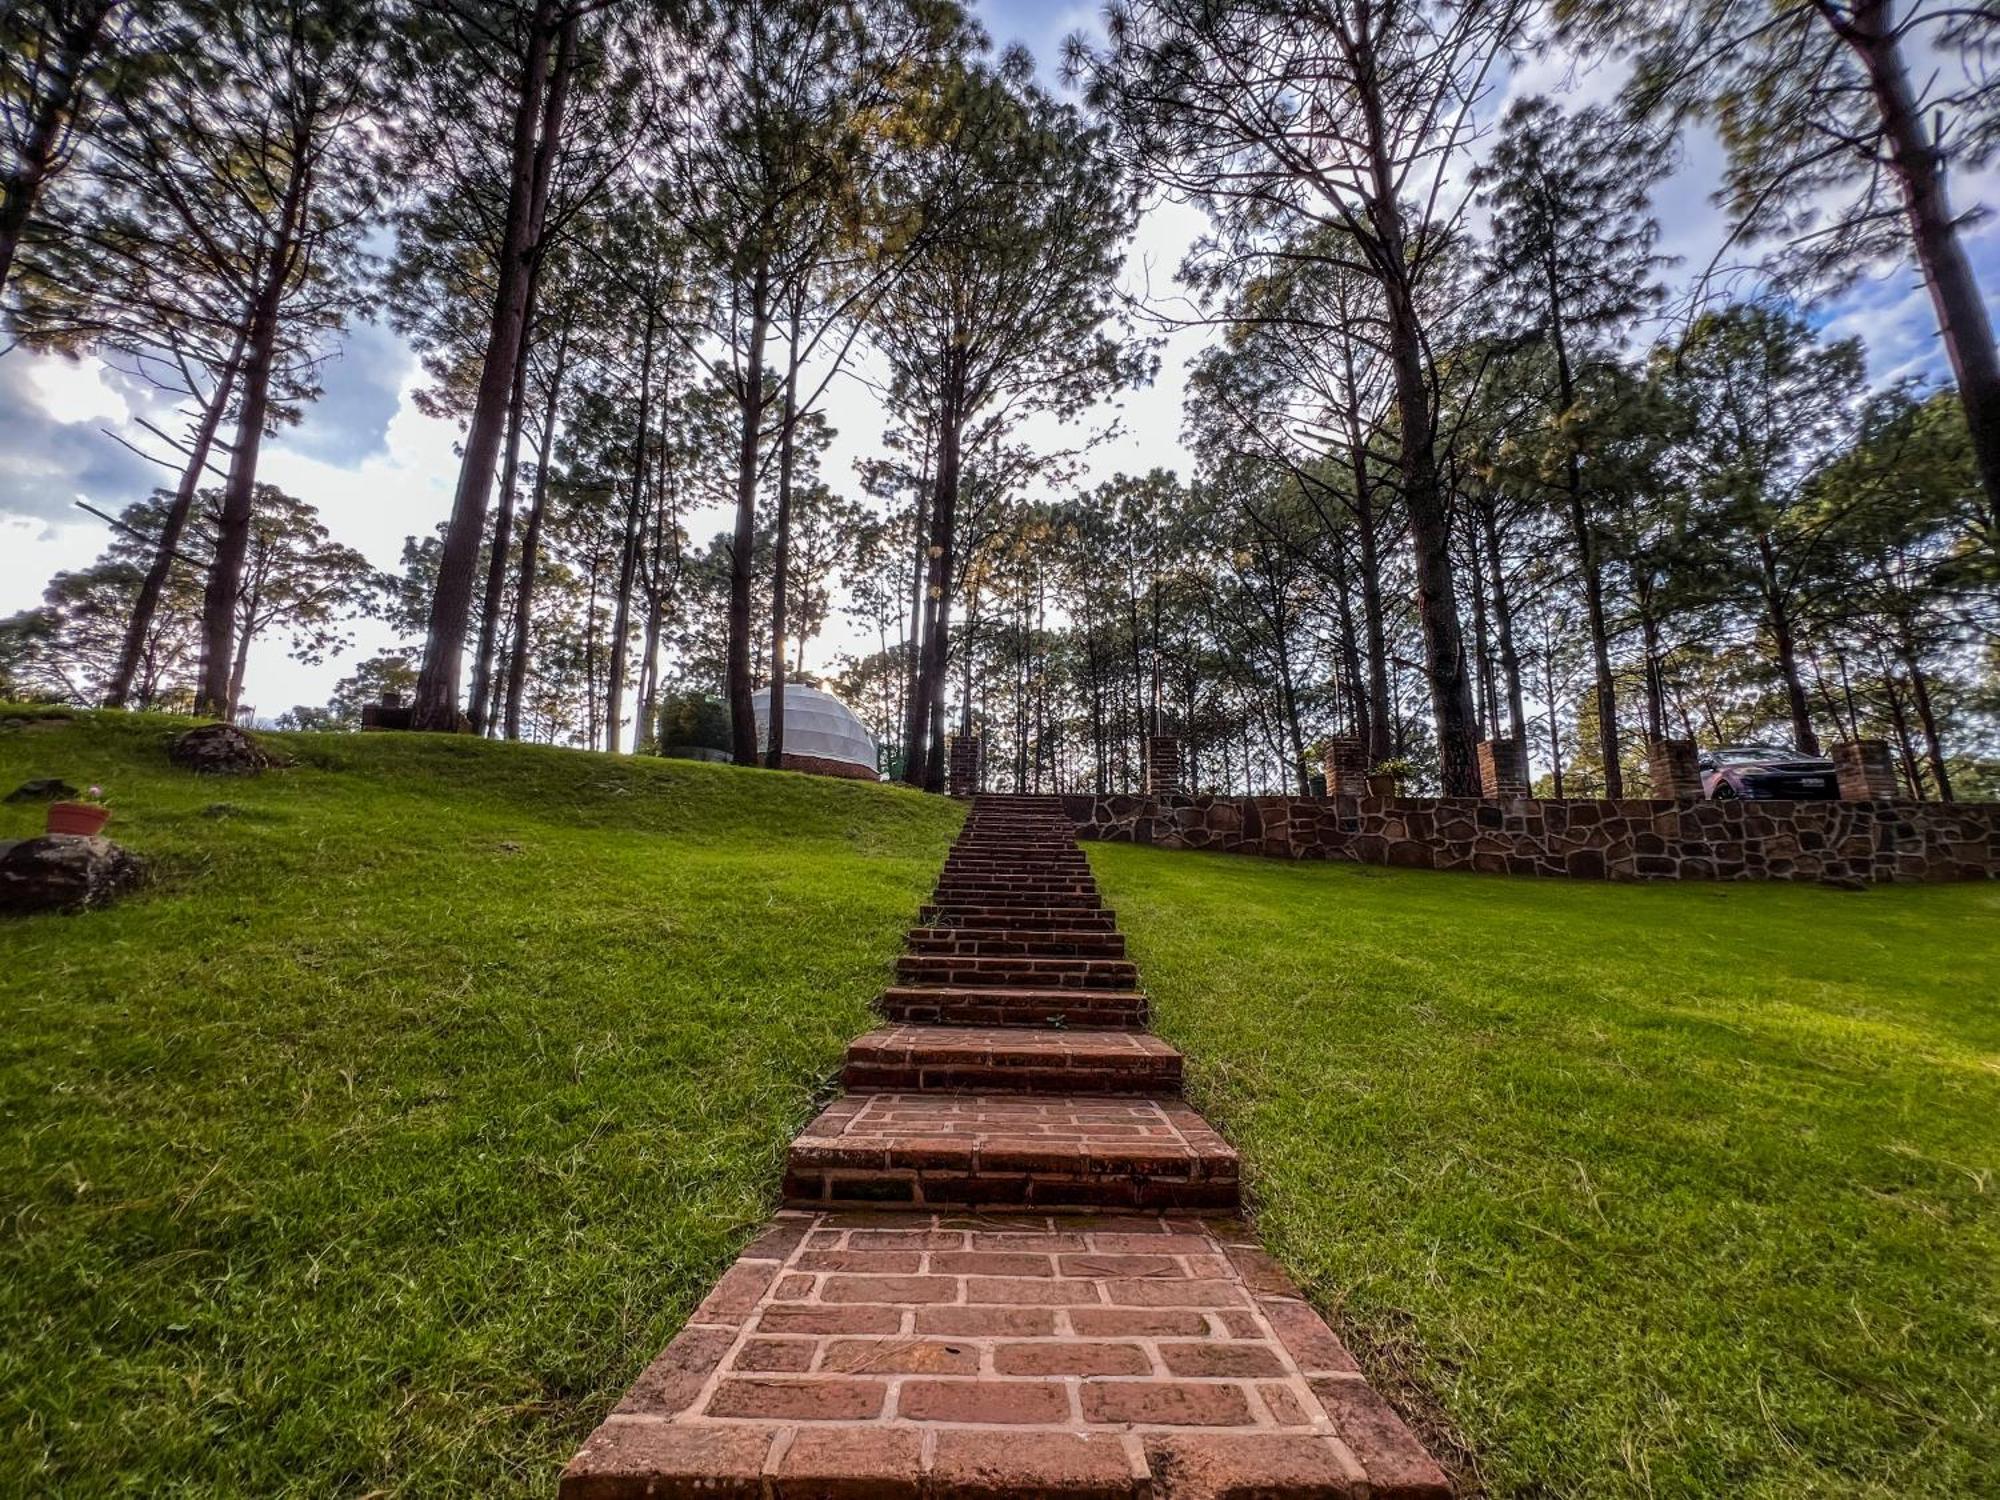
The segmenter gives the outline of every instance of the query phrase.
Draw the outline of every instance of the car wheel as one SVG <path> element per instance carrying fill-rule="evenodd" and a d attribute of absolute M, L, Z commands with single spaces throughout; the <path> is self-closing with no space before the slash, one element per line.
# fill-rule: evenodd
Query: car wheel
<path fill-rule="evenodd" d="M 1729 781 L 1719 780 L 1710 794 L 1711 800 L 1723 801 L 1738 800 L 1740 795 L 1737 789 Z"/>

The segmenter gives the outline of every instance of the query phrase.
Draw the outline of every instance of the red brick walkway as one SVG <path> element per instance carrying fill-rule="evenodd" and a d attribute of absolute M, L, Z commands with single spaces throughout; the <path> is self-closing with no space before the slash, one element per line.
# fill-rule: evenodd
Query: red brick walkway
<path fill-rule="evenodd" d="M 786 1209 L 744 1253 L 562 1475 L 564 1500 L 734 1496 L 773 1500 L 929 1500 L 1048 1496 L 1167 1500 L 1435 1500 L 1450 1493 L 1442 1474 L 1238 1218 L 1237 1154 L 1179 1097 L 1180 1055 L 1145 1030 L 1147 1000 L 1055 798 L 979 797 L 880 1008 L 892 1023 L 851 1045 L 839 1098 L 792 1145 L 785 1182 Z"/>

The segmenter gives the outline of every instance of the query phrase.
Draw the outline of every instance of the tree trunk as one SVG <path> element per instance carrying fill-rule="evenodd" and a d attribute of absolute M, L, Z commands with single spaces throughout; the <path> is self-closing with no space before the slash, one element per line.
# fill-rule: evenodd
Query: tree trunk
<path fill-rule="evenodd" d="M 216 376 L 216 386 L 199 419 L 187 455 L 188 460 L 156 543 L 156 553 L 138 592 L 122 645 L 119 660 L 102 699 L 105 707 L 122 709 L 129 700 L 161 597 L 178 557 L 177 550 L 191 512 L 243 358 L 247 329 L 240 329 L 230 356 Z"/>
<path fill-rule="evenodd" d="M 259 596 L 254 590 L 244 604 L 242 629 L 238 633 L 230 674 L 227 713 L 223 716 L 233 722 L 240 708 L 243 684 L 247 671 L 247 659 L 255 627 Z"/>
<path fill-rule="evenodd" d="M 1544 689 L 1548 715 L 1553 797 L 1559 800 L 1563 797 L 1563 766 L 1560 737 L 1560 725 L 1553 665 L 1553 642 L 1545 640 L 1544 667 Z"/>
<path fill-rule="evenodd" d="M 1411 530 L 1417 606 L 1422 625 L 1443 792 L 1447 797 L 1478 795 L 1475 714 L 1462 643 L 1449 546 L 1449 519 L 1437 476 L 1431 429 L 1432 413 L 1416 316 L 1405 287 L 1391 289 L 1391 340 L 1402 432 L 1402 468 L 1405 503 Z"/>
<path fill-rule="evenodd" d="M 1799 669 L 1795 629 L 1790 610 L 1778 587 L 1774 548 L 1768 535 L 1760 535 L 1755 540 L 1762 568 L 1762 583 L 1768 624 L 1772 633 L 1773 652 L 1786 693 L 1796 749 L 1801 755 L 1818 756 L 1820 745 L 1811 723 L 1810 705 Z"/>
<path fill-rule="evenodd" d="M 566 314 L 559 336 L 544 407 L 534 492 L 522 544 L 506 688 L 504 735 L 509 742 L 520 739 L 521 707 L 525 681 L 540 538 L 545 516 L 549 471 L 561 389 L 566 367 L 571 321 Z"/>
<path fill-rule="evenodd" d="M 484 734 L 490 717 L 493 661 L 500 615 L 502 611 L 513 520 L 519 456 L 525 414 L 526 388 L 533 323 L 534 292 L 531 286 L 509 404 L 498 499 L 472 677 L 468 716 L 475 734 Z"/>
<path fill-rule="evenodd" d="M 88 0 L 58 39 L 55 57 L 38 59 L 51 68 L 53 85 L 40 98 L 29 101 L 30 115 L 18 158 L 0 180 L 0 291 L 4 291 L 22 237 L 56 161 L 60 143 L 81 100 L 90 56 L 96 49 L 114 0 Z"/>
<path fill-rule="evenodd" d="M 654 537 L 649 559 L 648 613 L 644 637 L 640 697 L 635 744 L 655 730 L 659 679 L 658 652 L 670 591 L 678 577 L 678 518 L 671 488 L 672 478 L 666 422 L 663 418 L 661 434 L 661 473 L 656 485 L 660 500 L 654 511 Z M 671 553 L 676 561 L 671 573 L 664 570 L 661 559 Z"/>
<path fill-rule="evenodd" d="M 750 300 L 751 327 L 743 378 L 735 521 L 731 552 L 730 595 L 727 622 L 727 694 L 730 712 L 733 759 L 741 766 L 755 765 L 757 752 L 750 656 L 751 617 L 759 441 L 765 401 L 763 371 L 769 274 L 767 257 L 760 253 L 754 272 Z"/>
<path fill-rule="evenodd" d="M 1470 568 L 1474 631 L 1473 638 L 1479 704 L 1482 716 L 1482 738 L 1498 738 L 1499 711 L 1497 689 L 1489 644 L 1487 603 L 1483 569 L 1479 559 L 1478 543 L 1475 536 L 1472 540 Z"/>
<path fill-rule="evenodd" d="M 1349 444 L 1356 492 L 1355 514 L 1360 555 L 1361 588 L 1368 672 L 1368 708 L 1365 732 L 1370 766 L 1391 759 L 1389 691 L 1386 634 L 1381 586 L 1382 568 L 1378 547 L 1373 487 L 1367 468 L 1367 453 L 1357 414 L 1349 414 Z"/>
<path fill-rule="evenodd" d="M 1338 647 L 1342 693 L 1348 705 L 1347 726 L 1364 744 L 1372 743 L 1371 727 L 1373 720 L 1367 695 L 1362 684 L 1361 654 L 1356 638 L 1346 549 L 1335 542 L 1335 603 L 1339 632 Z"/>
<path fill-rule="evenodd" d="M 1604 766 L 1606 796 L 1615 800 L 1623 795 L 1616 693 L 1604 607 L 1601 552 L 1586 508 L 1580 452 L 1565 436 L 1565 506 L 1584 590 L 1587 625 L 1591 638 L 1600 750 Z M 1561 414 L 1566 414 L 1575 403 L 1574 382 L 1569 360 L 1553 258 L 1547 263 L 1550 329 L 1556 360 Z"/>
<path fill-rule="evenodd" d="M 494 303 L 479 384 L 427 624 L 426 647 L 413 702 L 413 723 L 416 728 L 448 731 L 458 728 L 458 691 L 480 544 L 522 341 L 530 285 L 534 272 L 550 174 L 539 169 L 559 139 L 577 24 L 573 15 L 563 22 L 555 67 L 550 66 L 551 25 L 557 9 L 556 0 L 537 0 L 530 22 L 513 127 L 509 192 L 497 268 Z"/>
<path fill-rule="evenodd" d="M 1786 693 L 1796 750 L 1803 756 L 1818 756 L 1820 747 L 1811 723 L 1810 706 L 1798 664 L 1795 636 L 1789 614 L 1781 605 L 1773 604 L 1771 614 L 1775 657 Z"/>
<path fill-rule="evenodd" d="M 1386 347 L 1393 370 L 1399 423 L 1402 490 L 1411 535 L 1418 613 L 1422 625 L 1443 792 L 1447 796 L 1478 796 L 1479 788 L 1472 694 L 1467 676 L 1450 554 L 1450 522 L 1437 471 L 1433 404 L 1425 364 L 1423 332 L 1410 279 L 1399 167 L 1384 117 L 1376 70 L 1379 59 L 1370 54 L 1360 72 L 1360 97 L 1368 138 L 1370 189 L 1366 210 L 1377 241 L 1378 273 L 1386 309 Z"/>
<path fill-rule="evenodd" d="M 1891 0 L 1857 0 L 1845 36 L 1864 64 L 1889 149 L 1890 165 L 1902 192 L 1917 261 L 1931 297 L 1945 350 L 1958 387 L 1992 527 L 1991 545 L 2000 550 L 2000 357 L 1986 306 L 1959 234 L 1959 223 L 1947 198 L 1942 155 L 1925 130 L 1904 61 Z"/>
<path fill-rule="evenodd" d="M 910 784 L 936 791 L 944 790 L 943 691 L 948 662 L 948 634 L 960 443 L 958 403 L 954 394 L 941 404 L 938 457 L 925 576 L 925 627 L 911 721 L 921 727 L 918 741 L 907 754 L 905 778 Z"/>
<path fill-rule="evenodd" d="M 1926 755 L 1940 800 L 1947 803 L 1955 801 L 1927 679 L 1915 652 L 1906 645 L 1903 650 L 1903 659 L 1909 678 L 1913 700 L 1925 743 Z"/>
<path fill-rule="evenodd" d="M 640 401 L 635 433 L 630 495 L 625 516 L 612 630 L 608 649 L 606 749 L 614 753 L 618 752 L 622 725 L 626 650 L 630 627 L 631 598 L 635 582 L 647 468 L 647 440 L 650 434 L 651 379 L 658 312 L 650 290 L 642 349 Z M 640 727 L 635 726 L 635 742 Z"/>
<path fill-rule="evenodd" d="M 1892 672 L 1885 668 L 1882 675 L 1883 689 L 1905 774 L 1913 796 L 1920 801 L 1926 800 L 1926 789 L 1918 765 L 1906 712 Z"/>
<path fill-rule="evenodd" d="M 1599 553 L 1579 495 L 1573 488 L 1566 501 L 1573 542 L 1577 548 L 1585 601 L 1587 626 L 1591 642 L 1600 754 L 1603 759 L 1606 797 L 1615 799 L 1623 796 L 1616 700 L 1605 615 Z"/>
<path fill-rule="evenodd" d="M 776 526 L 774 539 L 771 668 L 771 700 L 769 709 L 766 764 L 769 769 L 782 769 L 786 672 L 785 639 L 787 624 L 788 580 L 792 491 L 795 457 L 796 387 L 799 358 L 799 314 L 795 306 L 791 316 L 780 442 Z"/>
<path fill-rule="evenodd" d="M 1520 663 L 1514 640 L 1511 606 L 1507 595 L 1499 541 L 1497 518 L 1490 504 L 1479 509 L 1486 562 L 1492 596 L 1499 656 L 1507 697 L 1511 736 L 1522 741 L 1525 749 L 1527 721 Z"/>
<path fill-rule="evenodd" d="M 1641 581 L 1637 589 L 1644 661 L 1647 731 L 1652 740 L 1664 739 L 1666 732 L 1666 705 L 1660 644 L 1660 623 L 1654 608 L 1654 591 L 1650 583 Z"/>
<path fill-rule="evenodd" d="M 229 713 L 234 614 L 249 543 L 257 465 L 269 411 L 269 392 L 274 369 L 280 312 L 291 271 L 310 181 L 302 129 L 293 134 L 290 175 L 279 211 L 278 229 L 246 332 L 242 397 L 203 604 L 203 675 L 196 712 L 225 716 Z"/>
<path fill-rule="evenodd" d="M 924 607 L 924 583 L 927 575 L 929 502 L 933 478 L 926 467 L 913 496 L 913 540 L 911 550 L 912 564 L 908 642 L 903 680 L 903 780 L 910 785 L 920 785 L 920 779 L 913 769 L 920 750 L 924 721 L 919 717 L 922 638 L 927 612 Z"/>

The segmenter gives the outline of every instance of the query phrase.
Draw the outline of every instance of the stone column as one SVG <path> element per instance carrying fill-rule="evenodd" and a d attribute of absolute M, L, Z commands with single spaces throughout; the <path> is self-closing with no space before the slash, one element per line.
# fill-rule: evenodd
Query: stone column
<path fill-rule="evenodd" d="M 1648 742 L 1648 764 L 1653 800 L 1698 801 L 1704 797 L 1695 742 L 1687 739 L 1661 738 Z"/>
<path fill-rule="evenodd" d="M 1523 744 L 1518 738 L 1485 740 L 1478 744 L 1477 753 L 1482 798 L 1487 801 L 1526 798 L 1530 790 Z"/>
<path fill-rule="evenodd" d="M 983 738 L 976 735 L 954 735 L 948 743 L 948 791 L 951 796 L 961 798 L 973 797 L 980 790 L 983 777 Z"/>
<path fill-rule="evenodd" d="M 1901 793 L 1889 746 L 1884 739 L 1870 739 L 1837 742 L 1832 749 L 1841 800 L 1874 801 L 1896 800 Z"/>
<path fill-rule="evenodd" d="M 1151 796 L 1178 795 L 1184 792 L 1181 761 L 1181 745 L 1176 737 L 1156 735 L 1149 738 L 1147 748 L 1146 791 Z"/>
<path fill-rule="evenodd" d="M 1350 737 L 1328 739 L 1325 746 L 1324 763 L 1326 795 L 1356 797 L 1368 795 L 1366 782 L 1368 766 L 1365 748 L 1361 739 Z"/>

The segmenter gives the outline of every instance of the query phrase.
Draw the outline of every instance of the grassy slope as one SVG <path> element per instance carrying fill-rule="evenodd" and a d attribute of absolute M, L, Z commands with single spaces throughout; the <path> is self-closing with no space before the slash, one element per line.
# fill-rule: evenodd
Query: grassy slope
<path fill-rule="evenodd" d="M 105 782 L 119 811 L 113 832 L 155 860 L 158 884 L 116 910 L 0 926 L 0 1491 L 38 1494 L 547 1494 L 561 1459 L 672 1330 L 772 1200 L 780 1158 L 874 994 L 959 817 L 942 801 L 851 783 L 407 736 L 277 736 L 300 765 L 250 782 L 199 781 L 166 768 L 167 720 L 106 718 L 0 734 L 0 791 L 34 774 Z M 40 809 L 4 807 L 0 837 L 37 831 Z"/>
<path fill-rule="evenodd" d="M 2000 1495 L 2000 886 L 1837 892 L 1805 887 L 1622 887 L 1384 871 L 1096 846 L 1092 858 L 1157 1003 L 1159 1027 L 1187 1050 L 1197 1099 L 1246 1151 L 1266 1234 L 1366 1350 L 1377 1375 L 1443 1411 L 1498 1496 L 1869 1497 Z"/>

